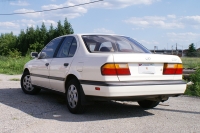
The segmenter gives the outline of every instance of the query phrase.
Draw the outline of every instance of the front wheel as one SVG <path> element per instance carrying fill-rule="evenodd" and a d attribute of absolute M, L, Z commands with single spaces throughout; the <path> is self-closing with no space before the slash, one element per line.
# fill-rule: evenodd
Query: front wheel
<path fill-rule="evenodd" d="M 33 87 L 31 82 L 31 78 L 29 72 L 24 72 L 21 78 L 21 87 L 24 93 L 33 95 L 39 93 L 41 89 Z"/>
<path fill-rule="evenodd" d="M 143 108 L 153 108 L 157 106 L 160 102 L 158 101 L 144 100 L 140 101 L 138 101 L 138 104 Z"/>
<path fill-rule="evenodd" d="M 84 107 L 81 103 L 81 98 L 80 83 L 75 79 L 71 79 L 73 80 L 70 80 L 66 87 L 66 98 L 67 106 L 70 112 L 74 114 L 83 113 L 84 111 Z"/>

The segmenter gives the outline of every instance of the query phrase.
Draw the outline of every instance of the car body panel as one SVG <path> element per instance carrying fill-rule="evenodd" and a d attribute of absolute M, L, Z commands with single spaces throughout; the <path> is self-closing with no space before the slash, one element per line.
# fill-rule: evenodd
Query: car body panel
<path fill-rule="evenodd" d="M 33 84 L 43 87 L 47 88 L 51 88 L 49 82 L 48 75 L 49 77 L 49 66 L 50 65 L 46 66 L 46 63 L 49 63 L 50 64 L 52 60 L 52 58 L 50 59 L 34 59 L 34 60 L 30 62 L 29 66 L 31 69 L 31 79 Z"/>
<path fill-rule="evenodd" d="M 155 95 L 176 94 L 183 94 L 185 90 L 186 86 L 186 84 L 168 85 L 157 85 L 139 86 L 104 86 L 92 85 L 88 85 L 82 84 L 82 85 L 85 95 L 89 96 L 93 96 L 110 97 L 122 97 L 139 96 L 151 95 Z M 95 87 L 99 87 L 101 89 L 99 90 L 95 90 Z"/>

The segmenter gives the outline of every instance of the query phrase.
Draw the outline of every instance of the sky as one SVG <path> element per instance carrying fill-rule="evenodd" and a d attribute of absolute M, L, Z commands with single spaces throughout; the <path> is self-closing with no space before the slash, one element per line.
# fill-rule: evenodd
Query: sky
<path fill-rule="evenodd" d="M 53 11 L 18 15 L 0 15 L 0 33 L 10 33 L 11 31 L 17 36 L 23 28 L 41 26 L 43 21 L 48 29 L 51 23 L 55 28 L 60 19 L 62 23 L 66 17 L 71 24 L 75 34 L 82 33 L 97 33 L 116 34 L 128 36 L 136 40 L 149 49 L 154 49 L 155 45 L 160 50 L 166 49 L 170 50 L 175 48 L 177 43 L 178 49 L 187 49 L 190 43 L 194 43 L 196 48 L 200 48 L 200 0 L 105 0 L 91 4 Z M 35 0 L 0 0 L 0 14 L 19 13 L 34 11 L 38 11 L 59 8 L 96 1 L 99 1 L 97 0 Z"/>

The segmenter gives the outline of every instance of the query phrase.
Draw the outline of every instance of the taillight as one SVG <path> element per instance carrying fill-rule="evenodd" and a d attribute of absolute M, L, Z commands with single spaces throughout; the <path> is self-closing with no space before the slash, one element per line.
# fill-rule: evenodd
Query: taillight
<path fill-rule="evenodd" d="M 102 75 L 131 75 L 130 72 L 128 64 L 120 64 L 122 63 L 118 64 L 112 63 L 106 63 L 108 64 L 104 64 L 101 68 L 101 71 Z"/>
<path fill-rule="evenodd" d="M 163 74 L 166 75 L 180 74 L 182 74 L 183 68 L 182 64 L 171 64 L 165 63 L 164 65 Z"/>

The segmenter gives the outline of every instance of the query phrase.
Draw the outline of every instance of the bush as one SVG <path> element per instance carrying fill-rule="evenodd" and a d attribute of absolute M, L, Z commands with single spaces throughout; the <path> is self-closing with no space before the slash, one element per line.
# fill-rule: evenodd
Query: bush
<path fill-rule="evenodd" d="M 0 56 L 0 73 L 5 74 L 12 74 L 10 75 L 17 74 L 22 74 L 23 70 L 24 64 L 27 62 L 31 59 L 30 56 L 15 58 L 8 57 L 2 56 Z"/>
<path fill-rule="evenodd" d="M 19 51 L 15 49 L 11 50 L 13 51 L 9 50 L 8 55 L 10 58 L 14 58 L 17 59 L 21 57 L 21 52 L 19 52 Z"/>
<path fill-rule="evenodd" d="M 196 96 L 200 96 L 200 69 L 198 69 L 194 72 L 196 73 L 191 74 L 189 79 L 190 79 L 191 82 L 193 82 L 193 84 L 188 86 L 187 87 L 185 94 L 190 95 Z"/>

